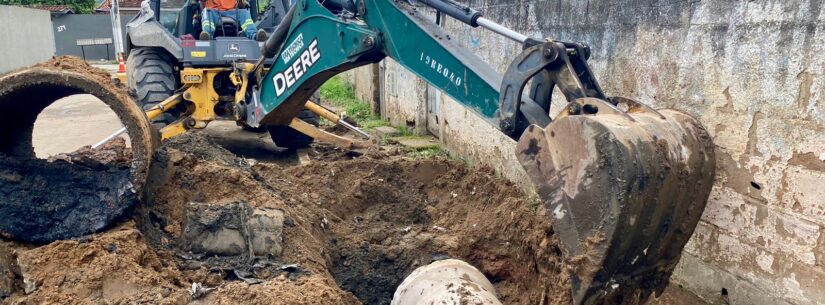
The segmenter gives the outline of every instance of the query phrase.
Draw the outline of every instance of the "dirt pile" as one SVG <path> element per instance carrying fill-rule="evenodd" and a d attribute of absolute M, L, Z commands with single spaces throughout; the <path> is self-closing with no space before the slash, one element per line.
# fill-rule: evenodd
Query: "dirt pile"
<path fill-rule="evenodd" d="M 169 141 L 156 153 L 147 206 L 140 207 L 132 220 L 96 236 L 35 247 L 11 243 L 9 248 L 18 262 L 8 303 L 84 303 L 239 304 L 388 304 L 397 285 L 415 268 L 443 258 L 460 258 L 479 268 L 494 284 L 503 304 L 569 304 L 568 274 L 549 221 L 537 204 L 527 199 L 516 186 L 497 177 L 491 169 L 470 169 L 461 162 L 441 158 L 408 160 L 391 149 L 374 148 L 358 158 L 343 154 L 316 154 L 310 165 L 284 167 L 268 163 L 251 164 L 194 132 Z M 284 219 L 281 256 L 211 256 L 187 252 L 184 230 L 188 203 L 229 204 L 243 201 L 252 207 L 283 210 Z"/>

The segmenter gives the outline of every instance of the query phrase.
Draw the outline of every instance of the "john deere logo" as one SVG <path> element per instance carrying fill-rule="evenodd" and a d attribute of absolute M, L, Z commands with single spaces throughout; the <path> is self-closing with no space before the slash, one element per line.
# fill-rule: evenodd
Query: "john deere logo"
<path fill-rule="evenodd" d="M 183 75 L 183 83 L 188 84 L 192 84 L 199 83 L 202 81 L 202 77 L 201 75 L 193 74 Z"/>
<path fill-rule="evenodd" d="M 228 49 L 228 51 L 232 53 L 236 53 L 240 52 L 240 48 L 239 44 L 235 43 L 230 43 Z"/>

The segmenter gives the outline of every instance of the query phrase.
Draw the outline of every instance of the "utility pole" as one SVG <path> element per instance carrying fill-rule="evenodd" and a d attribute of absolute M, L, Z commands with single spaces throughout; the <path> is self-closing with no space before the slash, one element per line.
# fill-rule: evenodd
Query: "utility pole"
<path fill-rule="evenodd" d="M 123 42 L 118 0 L 107 0 L 111 2 L 110 3 L 110 18 L 112 26 L 113 40 L 115 47 L 116 57 L 118 61 L 118 75 L 125 75 L 124 47 Z"/>
<path fill-rule="evenodd" d="M 122 35 L 121 23 L 119 9 L 119 4 L 118 0 L 110 0 L 110 17 L 112 25 L 113 37 L 113 42 L 115 46 L 115 51 L 117 55 L 121 55 L 124 51 Z"/>

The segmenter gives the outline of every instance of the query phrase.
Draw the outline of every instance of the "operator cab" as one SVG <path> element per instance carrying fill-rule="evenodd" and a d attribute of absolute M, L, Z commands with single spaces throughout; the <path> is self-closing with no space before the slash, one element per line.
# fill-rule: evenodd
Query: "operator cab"
<path fill-rule="evenodd" d="M 201 17 L 203 9 L 199 0 L 167 0 L 162 2 L 159 21 L 168 32 L 178 39 L 183 52 L 181 62 L 183 66 L 196 67 L 208 67 L 231 66 L 232 62 L 239 60 L 252 61 L 258 60 L 261 56 L 260 43 L 244 36 L 238 19 L 222 15 L 211 40 L 205 41 L 197 40 L 202 30 Z M 290 6 L 290 0 L 238 0 L 242 7 L 248 9 L 257 28 L 271 33 L 283 18 Z"/>

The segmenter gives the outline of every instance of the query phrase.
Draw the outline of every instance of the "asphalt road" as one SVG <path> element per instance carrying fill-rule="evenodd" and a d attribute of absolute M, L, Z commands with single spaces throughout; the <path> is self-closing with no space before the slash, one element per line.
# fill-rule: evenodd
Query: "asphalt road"
<path fill-rule="evenodd" d="M 119 118 L 103 102 L 91 95 L 84 94 L 70 96 L 57 101 L 42 111 L 35 123 L 33 134 L 33 143 L 36 155 L 42 159 L 55 154 L 71 152 L 81 147 L 94 144 L 110 135 L 122 127 Z"/>
<path fill-rule="evenodd" d="M 40 158 L 44 158 L 61 153 L 68 153 L 87 145 L 93 145 L 120 129 L 122 125 L 114 112 L 109 109 L 103 102 L 90 94 L 69 96 L 54 103 L 42 111 L 35 123 L 33 134 L 33 143 L 36 155 Z M 297 156 L 293 153 L 277 147 L 272 141 L 268 133 L 256 133 L 244 131 L 234 122 L 228 121 L 213 121 L 204 131 L 197 131 L 206 133 L 211 139 L 239 156 L 255 159 L 259 161 L 286 164 L 298 163 Z M 128 140 L 128 135 L 122 135 Z"/>

